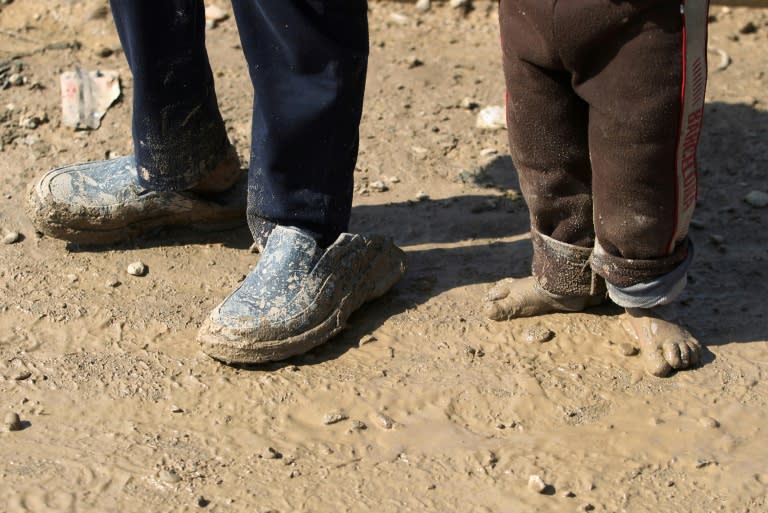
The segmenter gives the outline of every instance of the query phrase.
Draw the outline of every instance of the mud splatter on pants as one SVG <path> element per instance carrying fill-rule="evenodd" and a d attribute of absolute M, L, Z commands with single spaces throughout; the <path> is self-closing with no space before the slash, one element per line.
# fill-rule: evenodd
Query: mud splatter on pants
<path fill-rule="evenodd" d="M 255 94 L 253 102 L 252 143 L 249 174 L 248 218 L 254 237 L 261 237 L 266 223 L 296 226 L 314 234 L 323 245 L 331 242 L 348 227 L 368 53 L 367 7 L 366 0 L 233 0 L 233 7 Z M 153 190 L 182 190 L 193 186 L 209 174 L 230 145 L 219 110 L 205 45 L 204 5 L 202 0 L 110 0 L 120 38 L 134 78 L 133 105 L 133 129 L 134 149 L 142 185 Z M 243 101 L 251 101 L 250 91 L 242 91 Z"/>
<path fill-rule="evenodd" d="M 500 19 L 507 98 L 507 113 L 511 151 L 530 212 L 534 250 L 533 274 L 545 290 L 561 296 L 599 294 L 606 281 L 611 298 L 623 306 L 651 307 L 671 300 L 683 287 L 693 251 L 687 234 L 697 195 L 696 152 L 701 127 L 706 77 L 706 47 L 707 1 L 629 0 L 500 0 Z"/>

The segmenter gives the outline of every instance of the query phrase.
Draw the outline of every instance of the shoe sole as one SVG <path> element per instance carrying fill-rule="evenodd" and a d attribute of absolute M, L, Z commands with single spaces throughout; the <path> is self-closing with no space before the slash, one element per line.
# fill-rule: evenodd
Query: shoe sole
<path fill-rule="evenodd" d="M 28 193 L 27 213 L 38 231 L 48 236 L 74 243 L 86 245 L 103 245 L 126 241 L 142 235 L 147 235 L 166 227 L 186 227 L 203 231 L 230 229 L 246 225 L 245 201 L 235 205 L 225 205 L 210 201 L 178 195 L 186 204 L 174 210 L 170 208 L 158 198 L 158 207 L 154 209 L 134 203 L 116 207 L 82 207 L 77 211 L 72 211 L 68 205 L 49 200 L 50 195 L 46 190 L 46 185 L 54 175 L 51 174 L 36 182 Z M 244 180 L 234 186 L 239 189 L 244 186 Z M 233 190 L 230 197 L 237 198 L 239 193 Z M 139 213 L 140 210 L 147 210 L 146 214 Z M 245 199 L 245 191 L 241 196 Z"/>
<path fill-rule="evenodd" d="M 318 325 L 300 334 L 279 340 L 261 341 L 248 340 L 247 335 L 236 340 L 223 336 L 212 324 L 209 317 L 200 328 L 198 339 L 202 347 L 202 351 L 212 358 L 227 364 L 255 364 L 283 360 L 306 352 L 328 341 L 346 327 L 346 322 L 350 315 L 365 303 L 373 300 L 385 294 L 401 277 L 405 271 L 405 254 L 393 244 L 390 249 L 372 259 L 360 281 L 364 283 L 376 283 L 367 297 L 362 297 L 364 293 L 363 289 L 354 291 L 343 298 L 326 319 Z"/>

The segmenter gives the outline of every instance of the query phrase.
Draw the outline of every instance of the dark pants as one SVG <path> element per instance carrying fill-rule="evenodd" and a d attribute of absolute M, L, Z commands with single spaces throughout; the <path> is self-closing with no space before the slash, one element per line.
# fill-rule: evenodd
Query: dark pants
<path fill-rule="evenodd" d="M 507 113 L 511 151 L 530 211 L 534 245 L 534 274 L 548 291 L 563 295 L 595 293 L 595 277 L 590 270 L 617 287 L 629 287 L 661 278 L 689 258 L 687 232 L 697 195 L 695 154 L 701 126 L 706 75 L 706 0 L 583 0 L 578 2 L 550 0 L 500 0 L 500 20 L 507 94 Z M 572 255 L 585 255 L 578 249 L 596 247 L 587 261 L 573 261 L 571 267 L 583 269 L 578 288 L 563 283 L 562 260 L 569 260 L 568 245 L 575 249 Z"/>
<path fill-rule="evenodd" d="M 348 227 L 368 53 L 367 0 L 233 0 L 235 15 L 254 90 L 252 135 L 248 195 L 248 221 L 255 238 L 260 238 L 271 223 L 300 227 L 314 234 L 325 246 Z M 142 185 L 155 190 L 179 190 L 190 188 L 210 174 L 230 146 L 218 107 L 205 46 L 204 4 L 202 0 L 111 0 L 113 15 L 134 79 L 133 116 L 134 149 Z"/>

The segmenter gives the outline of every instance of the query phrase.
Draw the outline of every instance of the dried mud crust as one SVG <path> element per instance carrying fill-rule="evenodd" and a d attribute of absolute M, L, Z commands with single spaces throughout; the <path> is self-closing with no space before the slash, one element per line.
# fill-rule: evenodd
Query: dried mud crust
<path fill-rule="evenodd" d="M 323 280 L 307 309 L 293 314 L 277 314 L 278 320 L 287 336 L 275 339 L 264 338 L 281 330 L 263 324 L 259 318 L 253 318 L 253 327 L 232 327 L 223 325 L 215 320 L 216 310 L 201 326 L 198 336 L 203 352 L 222 362 L 248 364 L 282 360 L 303 353 L 326 342 L 344 328 L 350 315 L 362 305 L 383 295 L 402 277 L 406 270 L 405 254 L 390 241 L 379 237 L 365 237 L 363 248 L 354 248 L 351 257 L 344 258 L 340 261 L 319 262 L 318 267 L 325 267 L 316 276 Z M 304 326 L 308 320 L 317 316 L 317 311 L 329 312 L 322 321 L 300 333 L 290 333 L 292 325 Z M 359 243 L 353 239 L 352 244 Z"/>

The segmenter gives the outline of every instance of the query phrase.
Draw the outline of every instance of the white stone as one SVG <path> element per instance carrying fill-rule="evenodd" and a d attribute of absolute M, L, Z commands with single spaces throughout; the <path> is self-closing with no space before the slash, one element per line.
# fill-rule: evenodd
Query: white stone
<path fill-rule="evenodd" d="M 540 476 L 536 475 L 530 475 L 528 482 L 528 488 L 537 493 L 543 493 L 547 487 L 546 483 L 544 481 Z"/>
<path fill-rule="evenodd" d="M 479 129 L 491 130 L 506 129 L 506 116 L 504 106 L 489 106 L 480 110 L 477 116 L 476 125 Z"/>
<path fill-rule="evenodd" d="M 750 205 L 756 208 L 763 208 L 768 206 L 768 193 L 761 191 L 757 190 L 753 190 L 745 196 L 744 201 Z"/>
<path fill-rule="evenodd" d="M 147 269 L 145 264 L 139 261 L 132 263 L 128 265 L 127 270 L 128 274 L 135 276 L 142 276 L 146 273 Z"/>
<path fill-rule="evenodd" d="M 223 9 L 214 5 L 210 5 L 205 8 L 205 18 L 216 23 L 226 20 L 230 15 Z"/>

